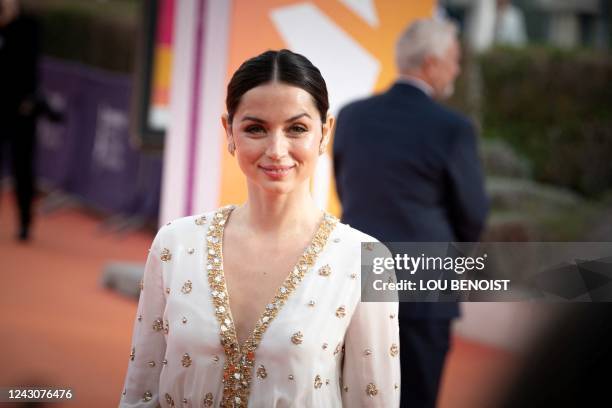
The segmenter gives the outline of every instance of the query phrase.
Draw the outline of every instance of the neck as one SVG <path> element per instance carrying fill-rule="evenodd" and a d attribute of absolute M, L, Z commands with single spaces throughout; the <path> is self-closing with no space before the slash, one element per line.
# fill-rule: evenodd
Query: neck
<path fill-rule="evenodd" d="M 306 182 L 296 190 L 286 194 L 272 193 L 252 185 L 248 185 L 248 199 L 246 203 L 235 210 L 236 216 L 243 224 L 256 233 L 276 233 L 310 230 L 316 226 L 320 220 L 323 212 L 315 205 L 309 190 L 309 182 Z"/>

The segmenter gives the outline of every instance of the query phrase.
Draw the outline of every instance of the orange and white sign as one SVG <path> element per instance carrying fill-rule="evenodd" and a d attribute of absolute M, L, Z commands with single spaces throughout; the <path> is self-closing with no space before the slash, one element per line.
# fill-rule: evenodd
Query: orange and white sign
<path fill-rule="evenodd" d="M 396 75 L 394 60 L 395 40 L 403 29 L 414 19 L 433 15 L 435 0 L 404 1 L 388 0 L 316 0 L 306 1 L 284 0 L 181 0 L 175 13 L 175 56 L 173 70 L 170 109 L 171 117 L 165 152 L 161 223 L 191 213 L 206 211 L 230 203 L 242 203 L 246 198 L 246 182 L 233 157 L 227 153 L 219 116 L 224 112 L 225 88 L 233 73 L 243 61 L 266 50 L 287 48 L 306 56 L 320 69 L 327 83 L 332 114 L 336 114 L 340 107 L 351 101 L 384 89 L 391 84 Z M 313 193 L 320 206 L 337 215 L 340 211 L 332 181 L 330 157 L 326 156 L 320 162 L 313 183 Z"/>

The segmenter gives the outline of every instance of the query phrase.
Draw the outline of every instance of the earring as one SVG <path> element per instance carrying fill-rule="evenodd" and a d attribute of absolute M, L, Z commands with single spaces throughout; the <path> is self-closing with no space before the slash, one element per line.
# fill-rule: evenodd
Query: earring
<path fill-rule="evenodd" d="M 326 149 L 326 145 L 322 144 L 321 144 L 319 148 L 319 153 L 321 156 L 324 152 L 325 154 Z"/>
<path fill-rule="evenodd" d="M 230 142 L 228 145 L 228 152 L 233 156 L 235 152 L 236 148 L 234 142 Z"/>

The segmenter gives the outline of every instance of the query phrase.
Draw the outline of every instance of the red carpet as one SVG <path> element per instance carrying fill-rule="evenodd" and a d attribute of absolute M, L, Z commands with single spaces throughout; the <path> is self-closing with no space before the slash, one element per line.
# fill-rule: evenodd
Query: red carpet
<path fill-rule="evenodd" d="M 51 215 L 37 217 L 31 242 L 24 245 L 14 240 L 15 224 L 12 198 L 4 193 L 0 205 L 0 272 L 3 284 L 0 299 L 0 356 L 3 368 L 0 372 L 0 387 L 34 385 L 72 388 L 75 397 L 72 403 L 54 403 L 53 407 L 112 407 L 117 405 L 122 386 L 130 349 L 131 330 L 136 308 L 136 302 L 104 289 L 99 284 L 102 269 L 109 260 L 144 262 L 153 235 L 146 233 L 133 233 L 124 238 L 103 233 L 99 229 L 100 219 L 75 210 L 59 211 Z M 515 366 L 514 357 L 508 353 L 461 339 L 456 337 L 444 377 L 439 406 L 443 408 L 476 408 L 489 406 L 486 400 L 508 376 Z"/>

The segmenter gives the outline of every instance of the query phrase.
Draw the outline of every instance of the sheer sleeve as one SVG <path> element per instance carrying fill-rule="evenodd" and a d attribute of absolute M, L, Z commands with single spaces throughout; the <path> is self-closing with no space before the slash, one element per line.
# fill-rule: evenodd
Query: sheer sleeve
<path fill-rule="evenodd" d="M 353 316 L 345 337 L 345 351 L 343 367 L 343 380 L 342 399 L 344 407 L 398 407 L 400 399 L 399 331 L 397 314 L 398 306 L 397 302 L 387 303 L 372 303 L 360 302 Z"/>
<path fill-rule="evenodd" d="M 171 260 L 168 251 L 159 247 L 161 230 L 157 235 L 149 252 L 141 285 L 141 291 L 137 311 L 137 315 L 134 323 L 132 343 L 124 389 L 119 406 L 123 408 L 132 407 L 159 407 L 159 378 L 166 349 L 166 343 L 164 332 L 167 326 L 162 320 L 166 302 L 163 290 L 162 271 L 163 262 Z"/>

